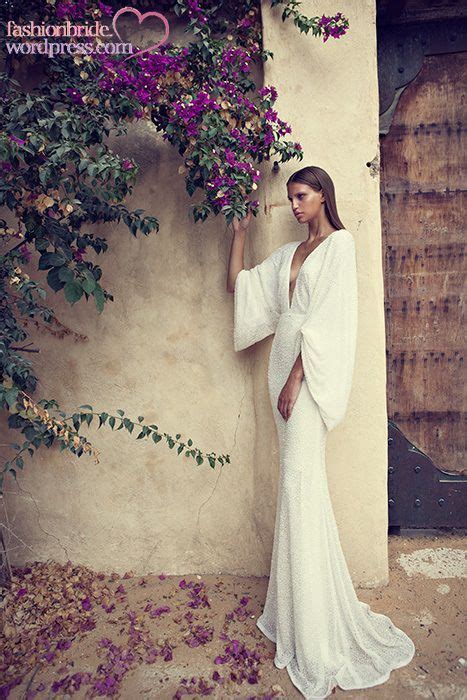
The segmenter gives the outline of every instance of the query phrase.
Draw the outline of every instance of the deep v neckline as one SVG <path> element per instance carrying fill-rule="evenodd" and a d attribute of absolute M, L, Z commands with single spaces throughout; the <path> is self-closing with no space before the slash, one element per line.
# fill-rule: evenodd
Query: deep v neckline
<path fill-rule="evenodd" d="M 301 265 L 299 269 L 295 280 L 294 289 L 292 293 L 292 297 L 290 300 L 290 289 L 291 269 L 294 257 L 296 251 L 303 241 L 299 241 L 293 248 L 291 256 L 288 262 L 288 271 L 286 292 L 287 292 L 288 309 L 290 310 L 292 306 L 299 277 L 304 266 L 306 262 L 321 245 L 323 245 L 333 234 L 342 229 L 337 229 L 329 234 L 323 241 L 306 256 Z"/>

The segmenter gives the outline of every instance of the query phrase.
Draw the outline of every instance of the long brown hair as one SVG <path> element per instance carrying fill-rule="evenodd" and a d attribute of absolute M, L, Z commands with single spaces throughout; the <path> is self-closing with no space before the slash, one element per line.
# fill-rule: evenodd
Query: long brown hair
<path fill-rule="evenodd" d="M 337 210 L 334 185 L 332 180 L 328 173 L 323 169 L 317 166 L 306 166 L 292 174 L 287 181 L 286 185 L 292 182 L 300 182 L 308 185 L 316 191 L 322 190 L 325 198 L 325 211 L 332 225 L 339 229 L 344 229 L 345 227 L 338 214 Z"/>

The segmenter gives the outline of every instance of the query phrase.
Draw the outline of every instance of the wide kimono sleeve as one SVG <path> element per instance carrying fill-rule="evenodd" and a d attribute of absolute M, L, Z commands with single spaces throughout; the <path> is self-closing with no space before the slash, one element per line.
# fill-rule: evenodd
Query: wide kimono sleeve
<path fill-rule="evenodd" d="M 239 351 L 259 341 L 275 332 L 280 313 L 278 288 L 279 266 L 282 248 L 280 248 L 267 257 L 263 262 L 250 269 L 242 269 L 236 277 L 234 293 L 234 351 Z"/>
<path fill-rule="evenodd" d="M 348 403 L 354 367 L 356 346 L 358 302 L 357 273 L 355 245 L 353 235 L 344 229 L 330 244 L 311 298 L 309 312 L 301 328 L 300 348 L 305 380 L 312 396 L 318 405 L 321 416 L 328 430 L 332 430 L 344 419 Z"/>

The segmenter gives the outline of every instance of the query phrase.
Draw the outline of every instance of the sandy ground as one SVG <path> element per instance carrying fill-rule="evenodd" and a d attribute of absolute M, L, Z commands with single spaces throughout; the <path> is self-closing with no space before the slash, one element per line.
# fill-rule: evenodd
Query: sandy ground
<path fill-rule="evenodd" d="M 115 697 L 131 699 L 140 697 L 167 700 L 187 694 L 199 698 L 208 694 L 216 698 L 268 699 L 272 697 L 293 699 L 303 697 L 290 682 L 286 669 L 278 670 L 273 663 L 275 646 L 257 628 L 255 622 L 261 612 L 268 579 L 225 575 L 199 576 L 196 572 L 190 575 L 161 577 L 158 573 L 142 577 L 114 577 L 105 581 L 114 596 L 115 607 L 111 613 L 95 606 L 95 629 L 76 636 L 71 646 L 58 654 L 51 663 L 24 670 L 23 681 L 1 697 L 18 698 L 89 697 L 89 683 L 76 690 L 62 685 L 57 693 L 52 692 L 52 684 L 78 672 L 95 674 L 99 666 L 109 662 L 109 668 L 120 662 L 97 643 L 103 639 L 112 640 L 123 650 L 128 649 L 128 612 L 136 614 L 136 631 L 154 641 L 158 654 L 150 660 L 137 659 L 114 685 Z M 358 597 L 369 604 L 373 610 L 386 614 L 413 639 L 416 647 L 415 657 L 408 666 L 393 671 L 385 684 L 361 691 L 343 691 L 338 688 L 330 697 L 337 698 L 374 700 L 424 698 L 459 700 L 467 699 L 467 654 L 465 628 L 462 624 L 466 606 L 465 585 L 465 531 L 406 531 L 389 537 L 390 585 L 379 589 L 358 589 Z M 216 656 L 227 662 L 215 664 Z M 151 616 L 150 611 L 158 607 L 158 614 Z M 238 646 L 233 648 L 231 640 L 237 640 Z M 205 631 L 196 637 L 196 629 Z M 226 653 L 228 643 L 232 654 Z"/>

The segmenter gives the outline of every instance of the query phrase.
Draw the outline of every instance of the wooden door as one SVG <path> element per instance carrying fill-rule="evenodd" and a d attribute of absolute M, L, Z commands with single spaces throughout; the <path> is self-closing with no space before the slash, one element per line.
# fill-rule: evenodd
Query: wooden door
<path fill-rule="evenodd" d="M 396 423 L 408 439 L 429 456 L 440 469 L 466 473 L 463 463 L 465 453 L 466 415 L 464 358 L 465 336 L 463 313 L 465 276 L 464 247 L 465 193 L 466 189 L 464 132 L 466 127 L 465 78 L 467 71 L 467 53 L 453 53 L 425 56 L 421 70 L 401 95 L 388 134 L 381 137 L 381 205 L 385 262 L 385 295 L 388 381 L 387 385 L 388 417 Z"/>

